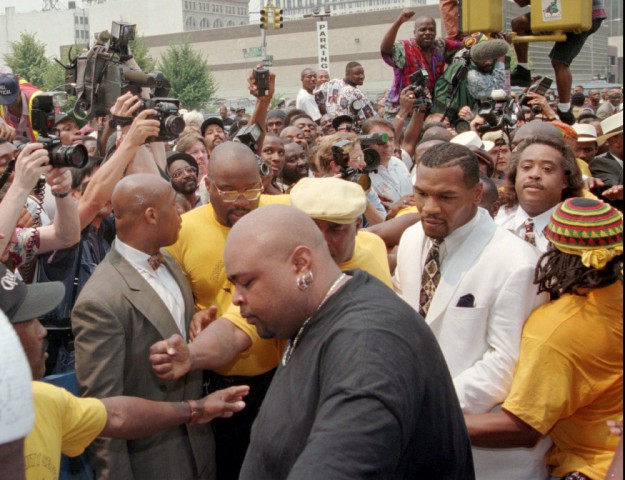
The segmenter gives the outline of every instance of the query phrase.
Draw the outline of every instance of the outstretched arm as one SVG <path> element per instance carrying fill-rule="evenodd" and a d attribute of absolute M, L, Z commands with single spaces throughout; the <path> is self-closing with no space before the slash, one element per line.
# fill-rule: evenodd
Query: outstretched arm
<path fill-rule="evenodd" d="M 133 439 L 148 436 L 184 423 L 201 424 L 207 423 L 218 417 L 228 418 L 245 407 L 243 399 L 249 392 L 249 386 L 236 386 L 214 392 L 202 399 L 186 402 L 157 402 L 135 397 L 119 396 L 102 399 L 107 411 L 107 422 L 100 436 L 122 439 Z M 197 418 L 192 418 L 192 411 L 197 412 Z"/>
<path fill-rule="evenodd" d="M 408 21 L 415 15 L 414 11 L 405 8 L 397 19 L 391 26 L 383 38 L 380 48 L 382 54 L 390 55 L 399 30 L 402 24 Z"/>

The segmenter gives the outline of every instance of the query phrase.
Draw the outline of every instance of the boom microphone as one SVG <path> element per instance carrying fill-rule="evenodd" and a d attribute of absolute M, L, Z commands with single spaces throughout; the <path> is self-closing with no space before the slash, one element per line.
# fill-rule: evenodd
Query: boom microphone
<path fill-rule="evenodd" d="M 505 55 L 509 49 L 509 45 L 506 41 L 499 39 L 491 39 L 493 40 L 484 41 L 476 44 L 471 47 L 470 52 L 471 60 L 475 62 L 482 62 L 494 60 Z"/>

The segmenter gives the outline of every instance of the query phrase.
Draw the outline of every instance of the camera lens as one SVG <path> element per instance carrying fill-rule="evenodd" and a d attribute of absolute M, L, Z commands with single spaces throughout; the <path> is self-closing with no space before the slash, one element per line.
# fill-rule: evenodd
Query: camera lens
<path fill-rule="evenodd" d="M 167 134 L 177 137 L 181 134 L 185 127 L 185 123 L 182 117 L 178 116 L 172 116 L 167 117 L 163 122 L 163 127 Z"/>
<path fill-rule="evenodd" d="M 358 184 L 366 191 L 371 187 L 371 181 L 369 175 L 358 172 L 355 172 L 348 176 L 347 179 L 348 180 Z"/>
<path fill-rule="evenodd" d="M 470 130 L 470 123 L 464 120 L 458 120 L 454 125 L 454 129 L 455 129 L 457 133 L 462 133 L 466 132 Z"/>
<path fill-rule="evenodd" d="M 82 168 L 87 164 L 88 158 L 88 151 L 84 145 L 56 145 L 49 151 L 50 159 L 50 163 L 53 167 L 58 168 L 65 167 Z"/>

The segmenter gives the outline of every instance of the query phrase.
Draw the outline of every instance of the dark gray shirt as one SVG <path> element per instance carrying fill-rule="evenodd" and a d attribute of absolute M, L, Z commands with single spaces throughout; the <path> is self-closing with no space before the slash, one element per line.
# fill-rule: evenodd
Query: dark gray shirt
<path fill-rule="evenodd" d="M 240 476 L 240 480 L 319 479 L 474 479 L 470 445 L 462 414 L 448 370 L 435 338 L 421 317 L 382 283 L 362 271 L 354 270 L 352 278 L 315 313 L 288 363 L 278 368 L 252 431 L 251 442 Z"/>

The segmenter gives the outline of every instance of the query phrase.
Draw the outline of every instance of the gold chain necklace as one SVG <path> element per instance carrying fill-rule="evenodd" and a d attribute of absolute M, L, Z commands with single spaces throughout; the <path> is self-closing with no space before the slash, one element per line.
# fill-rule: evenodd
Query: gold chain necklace
<path fill-rule="evenodd" d="M 306 319 L 298 331 L 294 339 L 289 341 L 289 342 L 281 360 L 282 366 L 286 366 L 300 340 L 303 333 L 314 315 L 324 304 L 327 300 L 337 289 L 340 283 L 348 276 L 343 272 L 331 286 L 313 314 Z"/>

